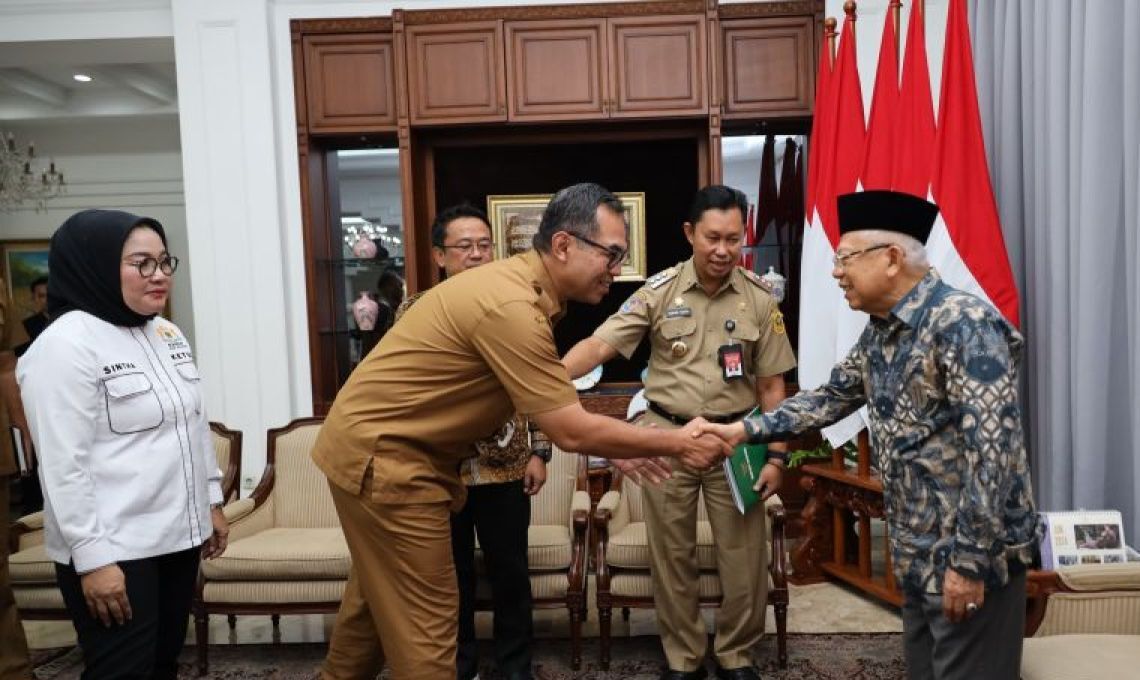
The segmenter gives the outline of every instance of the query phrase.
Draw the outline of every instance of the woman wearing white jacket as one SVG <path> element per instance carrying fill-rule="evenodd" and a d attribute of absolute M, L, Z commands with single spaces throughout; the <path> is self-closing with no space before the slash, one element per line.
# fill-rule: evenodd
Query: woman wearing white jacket
<path fill-rule="evenodd" d="M 180 329 L 159 315 L 167 301 L 178 260 L 167 252 L 164 230 L 156 220 L 118 211 L 86 210 L 71 217 L 53 234 L 49 254 L 49 313 L 54 320 L 19 361 L 16 373 L 39 461 L 45 500 L 45 549 L 55 564 L 58 583 L 72 618 L 84 656 L 86 678 L 176 678 L 200 556 L 209 559 L 224 551 L 228 529 L 221 507 L 220 478 L 191 349 Z"/>

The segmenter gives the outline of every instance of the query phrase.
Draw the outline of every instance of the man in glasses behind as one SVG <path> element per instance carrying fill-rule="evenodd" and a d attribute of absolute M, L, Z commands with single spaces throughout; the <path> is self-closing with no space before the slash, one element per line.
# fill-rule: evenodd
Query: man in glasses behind
<path fill-rule="evenodd" d="M 782 374 L 796 365 L 780 312 L 768 286 L 753 272 L 737 267 L 743 245 L 747 200 L 740 190 L 714 184 L 698 191 L 683 230 L 694 251 L 690 259 L 650 277 L 594 334 L 573 347 L 563 360 L 573 379 L 620 353 L 628 358 L 647 335 L 652 346 L 645 392 L 650 407 L 640 424 L 675 430 L 699 415 L 714 423 L 733 422 L 759 404 L 770 410 L 786 396 Z M 722 467 L 695 469 L 675 462 L 672 478 L 659 487 L 646 487 L 643 492 L 656 610 L 668 667 L 662 677 L 666 680 L 692 680 L 705 677 L 706 631 L 698 607 L 698 570 L 733 565 L 719 572 L 725 601 L 718 613 L 714 646 L 718 677 L 745 680 L 758 677 L 751 664 L 751 651 L 762 635 L 767 594 L 764 508 L 757 504 L 742 516 L 736 508 Z M 716 544 L 716 563 L 697 563 L 697 497 L 702 489 Z M 780 487 L 784 444 L 775 444 L 761 475 L 765 500 Z"/>

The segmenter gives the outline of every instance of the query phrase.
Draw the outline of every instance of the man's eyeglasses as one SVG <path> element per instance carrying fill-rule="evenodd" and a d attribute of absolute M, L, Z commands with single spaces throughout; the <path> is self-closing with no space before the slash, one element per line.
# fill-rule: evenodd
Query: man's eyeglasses
<path fill-rule="evenodd" d="M 834 266 L 841 269 L 845 269 L 849 261 L 856 256 L 877 250 L 890 247 L 891 244 L 884 243 L 871 246 L 863 249 L 841 254 L 836 254 L 832 259 Z"/>
<path fill-rule="evenodd" d="M 442 249 L 452 249 L 457 250 L 467 255 L 471 254 L 476 248 L 481 253 L 486 254 L 490 253 L 495 243 L 490 240 L 481 240 L 479 241 L 462 241 L 453 245 L 443 245 Z"/>
<path fill-rule="evenodd" d="M 161 270 L 164 275 L 170 276 L 177 270 L 179 263 L 179 258 L 172 256 L 167 256 L 159 260 L 152 257 L 147 257 L 136 261 L 124 260 L 124 263 L 138 269 L 140 275 L 144 278 L 148 278 L 154 275 L 157 270 Z"/>
<path fill-rule="evenodd" d="M 609 246 L 605 246 L 574 232 L 567 232 L 575 238 L 605 253 L 607 257 L 607 268 L 610 269 L 624 261 L 628 254 L 628 250 L 619 247 L 615 245 Z"/>

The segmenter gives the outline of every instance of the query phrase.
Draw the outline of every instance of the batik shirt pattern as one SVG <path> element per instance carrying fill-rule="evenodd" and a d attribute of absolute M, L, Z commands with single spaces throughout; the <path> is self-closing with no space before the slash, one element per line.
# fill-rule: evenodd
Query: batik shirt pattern
<path fill-rule="evenodd" d="M 1022 337 L 990 304 L 945 284 L 933 269 L 883 318 L 873 317 L 847 357 L 833 368 L 829 381 L 817 389 L 799 393 L 757 421 L 760 438 L 780 441 L 809 429 L 828 425 L 867 405 L 872 446 L 884 486 L 884 501 L 896 579 L 908 593 L 939 593 L 947 567 L 994 588 L 1007 584 L 1009 559 L 1030 565 L 1038 534 L 1017 389 Z"/>

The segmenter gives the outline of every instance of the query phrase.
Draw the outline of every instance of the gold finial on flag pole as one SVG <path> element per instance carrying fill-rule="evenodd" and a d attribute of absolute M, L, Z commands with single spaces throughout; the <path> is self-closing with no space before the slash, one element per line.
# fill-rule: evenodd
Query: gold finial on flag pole
<path fill-rule="evenodd" d="M 829 66 L 832 70 L 835 64 L 837 48 L 836 40 L 838 33 L 837 29 L 838 21 L 833 17 L 828 17 L 824 23 L 825 30 L 824 33 L 824 38 L 828 46 Z"/>

